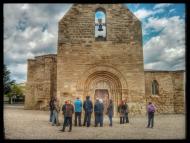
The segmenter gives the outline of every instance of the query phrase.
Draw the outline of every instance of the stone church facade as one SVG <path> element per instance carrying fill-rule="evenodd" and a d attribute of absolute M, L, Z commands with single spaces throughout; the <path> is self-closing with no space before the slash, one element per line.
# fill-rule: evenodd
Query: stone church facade
<path fill-rule="evenodd" d="M 132 115 L 137 114 L 144 114 L 146 110 L 147 101 L 151 101 L 156 105 L 158 113 L 185 113 L 184 80 L 184 71 L 164 71 L 144 70 L 143 52 L 142 43 L 142 31 L 141 22 L 130 12 L 128 8 L 124 8 L 121 4 L 74 4 L 71 8 L 59 22 L 58 35 L 57 54 L 52 54 L 35 57 L 35 59 L 28 59 L 28 68 L 26 88 L 27 93 L 25 99 L 25 109 L 47 109 L 49 100 L 51 96 L 57 96 L 61 105 L 68 99 L 74 101 L 78 95 L 84 102 L 86 96 L 89 95 L 94 104 L 96 97 L 102 98 L 106 107 L 109 99 L 113 100 L 115 107 L 114 111 L 117 112 L 117 107 L 121 100 L 127 99 L 131 116 Z M 99 11 L 103 12 L 105 15 L 104 21 L 98 23 L 95 19 L 95 14 Z M 99 31 L 105 31 L 104 36 L 101 35 L 97 36 Z M 102 23 L 103 30 L 94 30 L 98 27 L 99 29 Z"/>

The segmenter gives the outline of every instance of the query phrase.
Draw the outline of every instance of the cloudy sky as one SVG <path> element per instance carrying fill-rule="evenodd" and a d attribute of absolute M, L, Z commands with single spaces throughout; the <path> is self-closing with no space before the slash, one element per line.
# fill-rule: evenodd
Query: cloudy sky
<path fill-rule="evenodd" d="M 27 65 L 27 59 L 36 57 L 35 56 L 53 53 L 56 54 L 57 38 L 58 26 L 58 22 L 70 8 L 73 4 L 4 4 L 4 62 L 8 67 L 11 72 L 11 78 L 16 80 L 18 83 L 26 81 Z M 185 4 L 173 4 L 169 3 L 159 4 L 142 4 L 123 4 L 126 6 L 142 21 L 143 39 L 144 63 L 145 69 L 164 70 L 178 70 L 185 69 Z"/>

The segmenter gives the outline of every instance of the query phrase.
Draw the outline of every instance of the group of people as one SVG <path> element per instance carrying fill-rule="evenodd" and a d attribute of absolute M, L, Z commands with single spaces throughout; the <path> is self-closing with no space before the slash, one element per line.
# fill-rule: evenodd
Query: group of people
<path fill-rule="evenodd" d="M 90 96 L 86 96 L 86 99 L 83 104 L 79 97 L 74 101 L 74 106 L 72 105 L 70 100 L 65 101 L 65 103 L 62 107 L 62 111 L 64 116 L 64 120 L 63 127 L 60 131 L 65 131 L 66 126 L 69 126 L 69 132 L 73 131 L 72 130 L 72 116 L 75 112 L 74 125 L 77 126 L 82 126 L 81 121 L 82 108 L 84 111 L 84 119 L 83 126 L 85 126 L 90 127 L 91 123 L 91 116 L 93 111 L 94 111 L 94 115 L 95 121 L 94 125 L 96 128 L 99 124 L 101 128 L 102 126 L 103 128 L 104 108 L 103 100 L 101 99 L 96 98 L 96 100 L 93 107 L 92 101 L 90 100 Z M 60 125 L 58 117 L 58 115 L 60 111 L 59 103 L 56 97 L 55 97 L 51 99 L 49 104 L 50 108 L 50 121 L 54 127 L 55 123 L 58 127 Z M 129 123 L 128 115 L 129 111 L 128 106 L 126 100 L 125 101 L 121 101 L 120 105 L 118 107 L 118 111 L 120 118 L 120 124 Z M 153 127 L 153 122 L 155 109 L 154 105 L 150 102 L 147 109 L 148 113 L 148 123 L 147 127 Z M 114 105 L 112 99 L 110 99 L 109 102 L 108 106 L 106 110 L 106 115 L 108 116 L 109 120 L 109 126 L 113 126 L 112 118 L 114 114 Z"/>

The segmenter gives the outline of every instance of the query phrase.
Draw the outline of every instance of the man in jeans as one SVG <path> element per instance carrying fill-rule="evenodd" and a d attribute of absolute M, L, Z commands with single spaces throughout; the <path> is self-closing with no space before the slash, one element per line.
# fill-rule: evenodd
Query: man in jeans
<path fill-rule="evenodd" d="M 52 121 L 52 125 L 53 127 L 55 123 L 58 127 L 59 126 L 59 122 L 58 115 L 60 110 L 59 103 L 59 102 L 55 96 L 55 100 L 53 102 L 53 114 Z"/>
<path fill-rule="evenodd" d="M 154 117 L 155 107 L 150 101 L 149 104 L 147 108 L 148 116 L 148 123 L 147 127 L 148 129 L 151 125 L 151 128 L 153 128 L 154 122 Z"/>
<path fill-rule="evenodd" d="M 64 132 L 67 125 L 68 123 L 70 127 L 69 128 L 69 132 L 71 132 L 72 128 L 72 115 L 74 112 L 74 108 L 70 101 L 68 101 L 65 106 L 65 111 L 64 109 L 65 114 L 64 112 L 65 118 L 63 126 L 63 128 L 64 129 L 60 130 Z"/>
<path fill-rule="evenodd" d="M 78 118 L 78 123 L 80 127 L 81 125 L 81 118 L 82 106 L 82 102 L 79 98 L 78 96 L 74 103 L 75 109 L 75 126 L 77 126 L 77 120 Z"/>

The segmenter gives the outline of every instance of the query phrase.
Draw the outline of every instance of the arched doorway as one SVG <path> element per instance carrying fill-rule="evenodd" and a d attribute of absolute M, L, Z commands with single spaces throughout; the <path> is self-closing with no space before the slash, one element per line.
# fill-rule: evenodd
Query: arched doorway
<path fill-rule="evenodd" d="M 89 95 L 94 105 L 96 97 L 103 99 L 105 110 L 103 111 L 106 111 L 109 100 L 110 99 L 112 99 L 114 104 L 114 110 L 116 114 L 117 112 L 117 107 L 120 101 L 121 99 L 122 101 L 122 86 L 120 81 L 118 77 L 112 73 L 107 71 L 97 71 L 88 76 L 85 82 L 85 84 L 83 92 L 83 98 L 84 100 L 87 95 Z"/>
<path fill-rule="evenodd" d="M 118 70 L 116 68 L 109 65 L 97 65 L 91 67 L 84 72 L 83 72 L 82 76 L 78 79 L 76 87 L 76 94 L 80 96 L 83 102 L 85 100 L 87 95 L 89 95 L 90 96 L 93 103 L 94 105 L 95 99 L 95 93 L 97 89 L 103 89 L 108 91 L 109 98 L 107 100 L 112 99 L 114 104 L 114 116 L 117 116 L 117 108 L 120 100 L 123 99 L 127 98 L 129 102 L 131 98 L 128 93 L 128 89 L 127 82 L 123 74 Z"/>

